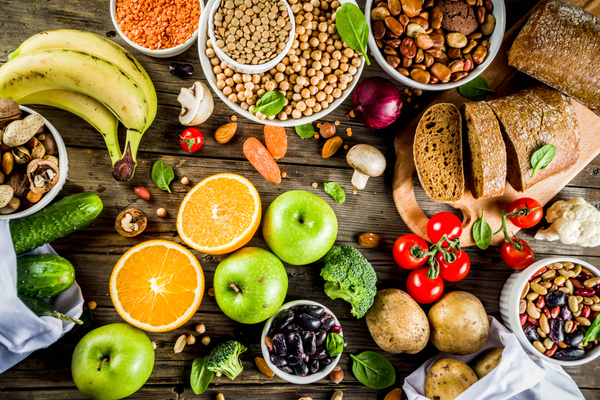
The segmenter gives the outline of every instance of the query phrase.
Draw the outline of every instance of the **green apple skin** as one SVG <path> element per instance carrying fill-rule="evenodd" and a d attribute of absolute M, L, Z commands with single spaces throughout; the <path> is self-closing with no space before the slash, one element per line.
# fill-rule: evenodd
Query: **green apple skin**
<path fill-rule="evenodd" d="M 333 210 L 325 200 L 310 192 L 299 190 L 293 190 L 278 196 L 269 206 L 263 219 L 263 235 L 264 239 L 273 253 L 283 261 L 293 265 L 305 265 L 316 261 L 323 257 L 330 249 L 336 240 L 338 227 L 337 219 Z"/>
<path fill-rule="evenodd" d="M 220 262 L 214 274 L 213 285 L 216 300 L 220 308 L 227 316 L 236 321 L 245 324 L 253 324 L 261 322 L 272 316 L 283 304 L 288 289 L 288 278 L 285 268 L 279 259 L 269 251 L 255 247 L 245 247 L 233 253 Z"/>
<path fill-rule="evenodd" d="M 97 400 L 117 400 L 131 395 L 143 386 L 152 373 L 155 355 L 151 341 L 143 331 L 126 323 L 116 323 L 103 326 L 88 333 L 79 341 L 73 353 L 71 366 L 73 379 L 77 387 L 84 395 Z M 103 359 L 107 360 L 102 365 L 99 371 L 98 369 Z"/>

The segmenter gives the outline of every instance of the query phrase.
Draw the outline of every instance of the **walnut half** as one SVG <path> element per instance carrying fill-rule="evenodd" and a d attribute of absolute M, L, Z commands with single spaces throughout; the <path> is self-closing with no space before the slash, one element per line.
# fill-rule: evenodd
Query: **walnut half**
<path fill-rule="evenodd" d="M 58 165 L 50 161 L 41 159 L 35 159 L 28 164 L 27 171 L 28 178 L 30 182 L 30 191 L 36 194 L 42 194 L 46 193 L 57 184 L 60 176 Z"/>

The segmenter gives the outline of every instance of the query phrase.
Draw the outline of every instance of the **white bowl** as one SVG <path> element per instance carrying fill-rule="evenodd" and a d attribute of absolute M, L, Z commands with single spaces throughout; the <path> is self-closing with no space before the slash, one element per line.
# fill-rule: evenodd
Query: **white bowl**
<path fill-rule="evenodd" d="M 254 74 L 266 72 L 276 67 L 277 64 L 284 58 L 291 48 L 293 43 L 295 31 L 295 20 L 291 8 L 286 0 L 280 0 L 285 4 L 292 26 L 290 32 L 289 39 L 286 46 L 277 57 L 270 61 L 259 65 L 245 64 L 241 64 L 235 61 L 219 48 L 215 46 L 216 40 L 214 33 L 214 16 L 220 5 L 221 1 L 214 1 L 208 12 L 208 24 L 210 40 L 213 44 L 213 48 L 218 58 L 226 63 L 230 67 L 240 73 Z"/>
<path fill-rule="evenodd" d="M 30 215 L 44 208 L 53 200 L 63 187 L 67 179 L 68 167 L 68 160 L 66 147 L 61 137 L 55 127 L 44 118 L 45 127 L 53 136 L 58 148 L 59 170 L 60 175 L 57 184 L 37 203 L 27 209 L 6 215 L 0 215 L 0 220 L 5 219 L 16 219 Z M 21 110 L 29 114 L 38 114 L 38 113 L 29 108 L 24 106 L 20 106 Z"/>
<path fill-rule="evenodd" d="M 208 38 L 207 30 L 203 28 L 199 31 L 198 41 L 200 62 L 205 76 L 213 90 L 225 104 L 237 113 L 245 117 L 251 121 L 267 125 L 289 127 L 293 127 L 322 119 L 344 102 L 345 99 L 353 92 L 356 85 L 364 68 L 365 63 L 364 56 L 362 58 L 363 61 L 352 81 L 343 92 L 341 97 L 333 101 L 328 108 L 323 110 L 308 117 L 304 117 L 297 119 L 290 118 L 286 121 L 282 121 L 277 119 L 269 120 L 270 119 L 261 120 L 249 111 L 243 109 L 239 104 L 231 102 L 228 99 L 216 85 L 216 77 L 213 71 L 213 67 L 206 53 L 206 45 Z M 207 28 L 209 13 L 202 13 L 200 21 L 200 26 Z M 209 0 L 206 7 L 209 11 L 218 0 Z M 339 0 L 340 4 L 348 2 L 357 5 L 356 0 Z"/>
<path fill-rule="evenodd" d="M 531 343 L 526 337 L 520 324 L 518 311 L 521 292 L 526 283 L 538 270 L 547 265 L 557 262 L 570 262 L 574 264 L 579 264 L 597 276 L 600 276 L 600 270 L 585 261 L 570 257 L 557 257 L 540 260 L 534 263 L 524 270 L 513 273 L 506 282 L 502 290 L 500 298 L 500 310 L 502 318 L 507 328 L 513 332 L 525 350 L 545 361 L 564 366 L 576 366 L 588 363 L 600 356 L 600 346 L 596 346 L 590 351 L 586 351 L 585 355 L 581 359 L 575 360 L 559 360 L 545 356 L 535 349 Z"/>
<path fill-rule="evenodd" d="M 385 57 L 377 46 L 376 41 L 372 34 L 371 17 L 371 10 L 373 6 L 374 0 L 367 0 L 365 8 L 365 14 L 369 28 L 369 36 L 368 43 L 374 57 L 378 63 L 391 77 L 405 85 L 418 89 L 429 91 L 440 91 L 458 87 L 472 80 L 484 71 L 491 63 L 495 57 L 502 43 L 505 30 L 505 19 L 506 13 L 504 0 L 492 0 L 493 6 L 492 14 L 496 19 L 496 24 L 495 29 L 489 39 L 490 45 L 486 59 L 482 64 L 478 65 L 471 71 L 467 77 L 455 82 L 451 82 L 444 84 L 422 84 L 409 77 L 404 76 L 388 64 Z"/>
<path fill-rule="evenodd" d="M 110 0 L 110 15 L 115 29 L 125 42 L 135 49 L 146 55 L 157 58 L 167 58 L 176 56 L 188 50 L 194 43 L 198 36 L 199 29 L 197 29 L 192 36 L 184 43 L 174 47 L 163 49 L 153 50 L 139 45 L 129 39 L 122 31 L 116 19 L 116 0 Z M 199 0 L 200 10 L 201 11 L 200 18 L 202 17 L 204 7 L 202 0 Z"/>
<path fill-rule="evenodd" d="M 288 382 L 296 384 L 308 384 L 313 383 L 328 376 L 340 360 L 341 354 L 336 356 L 330 365 L 314 374 L 307 375 L 306 377 L 302 377 L 284 372 L 274 365 L 272 363 L 270 359 L 270 353 L 268 348 L 265 343 L 265 340 L 275 318 L 281 311 L 295 306 L 304 305 L 312 305 L 324 307 L 326 313 L 332 314 L 337 325 L 341 325 L 338 320 L 331 310 L 319 303 L 308 300 L 296 300 L 285 304 L 270 318 L 266 321 L 261 337 L 261 348 L 263 357 L 270 368 L 277 376 Z M 339 334 L 343 336 L 343 331 Z"/>

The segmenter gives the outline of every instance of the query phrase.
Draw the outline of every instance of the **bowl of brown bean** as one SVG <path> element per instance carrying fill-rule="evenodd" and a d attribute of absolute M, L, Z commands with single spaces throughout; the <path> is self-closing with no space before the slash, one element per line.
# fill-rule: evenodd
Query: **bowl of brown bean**
<path fill-rule="evenodd" d="M 356 4 L 354 0 L 288 0 L 296 26 L 293 42 L 290 49 L 278 64 L 267 72 L 250 74 L 240 73 L 229 67 L 226 61 L 219 58 L 209 37 L 208 30 L 202 29 L 199 33 L 198 42 L 200 59 L 203 71 L 214 92 L 234 111 L 255 122 L 278 126 L 295 126 L 312 122 L 323 118 L 342 103 L 353 90 L 357 83 L 364 66 L 364 56 L 348 47 L 341 39 L 333 22 L 335 10 L 347 1 Z M 268 117 L 260 112 L 252 113 L 258 101 L 264 93 L 276 90 L 282 92 L 286 98 L 286 104 L 279 114 Z M 201 15 L 200 26 L 208 27 L 209 12 Z M 206 10 L 211 10 L 217 0 L 211 0 L 206 6 Z"/>
<path fill-rule="evenodd" d="M 405 0 L 367 0 L 365 11 L 370 30 L 369 45 L 375 58 L 384 70 L 395 79 L 408 86 L 424 90 L 445 90 L 458 87 L 475 78 L 492 62 L 502 43 L 505 27 L 505 8 L 503 0 Z"/>
<path fill-rule="evenodd" d="M 596 326 L 600 321 L 600 271 L 592 265 L 579 259 L 567 257 L 559 257 L 537 261 L 525 270 L 513 273 L 504 285 L 500 298 L 500 311 L 505 325 L 514 333 L 521 344 L 527 351 L 546 361 L 564 366 L 575 366 L 587 363 L 600 356 L 600 347 L 593 337 L 586 343 L 586 333 L 596 319 Z"/>
<path fill-rule="evenodd" d="M 276 67 L 291 49 L 294 40 L 295 24 L 292 11 L 286 0 L 221 0 L 213 3 L 212 7 L 208 12 L 208 21 L 209 35 L 215 52 L 218 58 L 227 63 L 229 67 L 237 72 L 250 74 L 266 72 Z"/>
<path fill-rule="evenodd" d="M 125 42 L 135 49 L 146 55 L 157 58 L 169 58 L 180 54 L 189 49 L 194 43 L 198 36 L 199 20 L 203 10 L 203 0 L 182 0 L 178 1 L 152 0 L 110 0 L 110 7 L 111 18 L 115 29 Z"/>

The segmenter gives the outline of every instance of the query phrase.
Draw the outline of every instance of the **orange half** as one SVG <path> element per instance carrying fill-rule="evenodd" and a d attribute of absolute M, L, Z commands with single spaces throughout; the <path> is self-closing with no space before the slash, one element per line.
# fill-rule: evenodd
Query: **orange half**
<path fill-rule="evenodd" d="M 162 240 L 154 240 L 141 243 L 133 247 L 122 256 L 113 270 L 110 280 L 110 295 L 117 312 L 126 322 L 143 330 L 154 332 L 165 332 L 180 327 L 192 317 L 200 305 L 204 290 L 204 278 L 201 265 L 191 252 L 179 244 Z"/>

